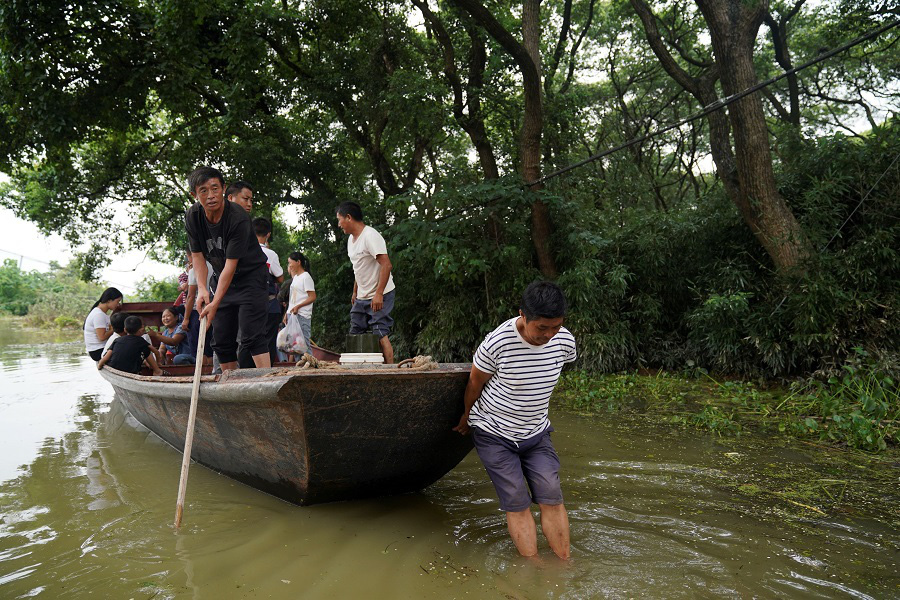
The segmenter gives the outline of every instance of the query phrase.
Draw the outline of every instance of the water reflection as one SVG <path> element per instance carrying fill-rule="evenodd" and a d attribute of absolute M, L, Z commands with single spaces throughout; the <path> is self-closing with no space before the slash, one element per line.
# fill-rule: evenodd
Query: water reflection
<path fill-rule="evenodd" d="M 474 454 L 425 493 L 395 498 L 297 508 L 194 465 L 191 471 L 184 528 L 177 533 L 171 528 L 181 455 L 132 420 L 87 359 L 73 353 L 71 344 L 35 351 L 13 346 L 19 365 L 0 389 L 0 425 L 3 453 L 21 457 L 0 486 L 0 597 L 309 598 L 442 598 L 797 597 L 883 597 L 897 594 L 899 532 L 870 515 L 787 520 L 777 499 L 736 494 L 733 487 L 748 464 L 810 463 L 809 455 L 788 447 L 741 448 L 740 460 L 712 438 L 557 413 L 554 439 L 564 463 L 564 488 L 571 513 L 573 562 L 560 564 L 543 544 L 543 563 L 535 564 L 517 557 L 488 480 Z M 33 383 L 48 372 L 60 374 L 39 385 Z M 30 434 L 16 438 L 16 429 L 29 430 Z"/>

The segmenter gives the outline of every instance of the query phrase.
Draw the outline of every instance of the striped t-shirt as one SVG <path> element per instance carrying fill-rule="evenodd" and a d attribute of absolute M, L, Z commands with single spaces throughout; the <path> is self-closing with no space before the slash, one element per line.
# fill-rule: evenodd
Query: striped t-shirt
<path fill-rule="evenodd" d="M 526 343 L 516 329 L 516 317 L 504 323 L 488 335 L 478 348 L 473 358 L 473 365 L 483 372 L 492 374 L 480 396 L 471 409 L 468 422 L 471 426 L 512 441 L 522 441 L 542 432 L 549 426 L 548 411 L 550 397 L 564 364 L 576 360 L 576 346 L 574 336 L 564 327 L 546 344 L 537 346 Z"/>

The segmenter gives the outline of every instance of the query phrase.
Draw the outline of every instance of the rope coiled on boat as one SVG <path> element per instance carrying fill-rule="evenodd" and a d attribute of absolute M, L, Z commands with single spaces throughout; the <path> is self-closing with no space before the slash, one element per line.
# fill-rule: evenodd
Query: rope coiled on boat
<path fill-rule="evenodd" d="M 420 355 L 413 358 L 406 359 L 397 364 L 397 368 L 402 369 L 422 371 L 434 370 L 438 368 L 437 362 L 429 355 Z"/>
<path fill-rule="evenodd" d="M 321 361 L 308 353 L 304 353 L 293 368 L 276 370 L 266 374 L 262 377 L 273 377 L 290 375 L 299 369 L 339 370 L 344 371 L 379 371 L 384 372 L 387 365 L 378 365 L 374 364 L 368 369 L 360 365 L 352 367 L 335 362 Z M 439 364 L 429 355 L 420 355 L 400 362 L 394 367 L 408 371 L 427 371 L 439 369 Z"/>
<path fill-rule="evenodd" d="M 399 369 L 422 371 L 426 371 L 438 369 L 438 363 L 429 355 L 420 355 L 402 361 L 395 366 Z M 295 365 L 296 368 L 307 369 L 342 369 L 347 367 L 338 363 L 320 361 L 308 353 L 304 353 Z"/>
<path fill-rule="evenodd" d="M 304 369 L 313 368 L 320 368 L 320 362 L 314 356 L 309 353 L 304 353 L 295 365 L 295 367 Z"/>

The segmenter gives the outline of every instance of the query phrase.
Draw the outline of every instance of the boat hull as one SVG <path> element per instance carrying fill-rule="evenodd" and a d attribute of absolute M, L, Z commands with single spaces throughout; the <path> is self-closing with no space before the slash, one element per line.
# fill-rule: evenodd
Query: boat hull
<path fill-rule="evenodd" d="M 229 477 L 293 503 L 303 505 L 406 493 L 426 488 L 458 464 L 472 448 L 471 439 L 452 431 L 462 413 L 464 392 L 470 364 L 454 364 L 423 372 L 384 367 L 360 369 L 320 370 L 255 369 L 203 377 L 191 455 L 195 461 Z M 183 450 L 191 392 L 190 377 L 142 377 L 105 368 L 101 371 L 132 416 L 176 449 Z"/>

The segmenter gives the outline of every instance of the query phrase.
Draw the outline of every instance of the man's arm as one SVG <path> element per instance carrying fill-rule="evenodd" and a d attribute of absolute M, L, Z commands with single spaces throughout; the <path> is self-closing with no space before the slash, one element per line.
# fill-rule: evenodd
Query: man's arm
<path fill-rule="evenodd" d="M 374 312 L 382 309 L 383 305 L 383 292 L 386 286 L 390 276 L 392 268 L 392 264 L 387 254 L 378 254 L 375 258 L 376 262 L 380 265 L 379 281 L 371 305 Z"/>
<path fill-rule="evenodd" d="M 458 432 L 463 435 L 467 435 L 470 429 L 468 422 L 469 414 L 472 407 L 479 398 L 484 387 L 493 375 L 482 371 L 473 365 L 471 369 L 469 378 L 464 395 L 464 411 L 459 423 L 453 430 Z"/>
<path fill-rule="evenodd" d="M 358 289 L 357 284 L 354 280 L 354 285 L 352 294 L 351 299 L 351 304 L 354 304 L 356 300 L 357 296 L 357 291 Z"/>
<path fill-rule="evenodd" d="M 208 322 L 212 322 L 222 298 L 224 298 L 227 292 L 234 275 L 239 259 L 235 258 L 225 260 L 225 265 L 219 277 L 215 297 L 211 303 L 205 305 L 200 313 L 201 320 L 204 316 L 208 318 Z M 198 278 L 198 287 L 202 285 L 200 279 Z M 200 293 L 202 296 L 204 289 L 200 287 Z M 208 289 L 207 291 L 207 299 L 208 297 Z M 198 270 L 198 277 L 200 273 Z"/>

